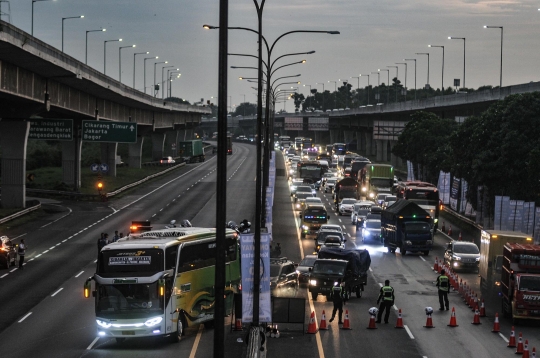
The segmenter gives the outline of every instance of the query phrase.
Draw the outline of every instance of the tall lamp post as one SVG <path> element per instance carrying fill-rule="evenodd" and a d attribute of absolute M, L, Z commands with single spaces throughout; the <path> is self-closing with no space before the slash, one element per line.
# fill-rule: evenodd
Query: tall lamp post
<path fill-rule="evenodd" d="M 397 81 L 399 80 L 398 76 L 399 68 L 398 66 L 386 66 L 389 68 L 395 68 L 396 70 L 396 74 L 395 91 L 396 96 L 395 103 L 399 102 L 398 101 L 398 96 L 397 85 Z"/>
<path fill-rule="evenodd" d="M 425 87 L 426 91 L 426 98 L 428 98 L 429 82 L 429 74 L 430 72 L 429 67 L 429 53 L 414 53 L 417 55 L 427 55 L 427 82 Z"/>
<path fill-rule="evenodd" d="M 159 56 L 154 56 L 156 57 L 150 57 L 144 58 L 143 65 L 144 69 L 143 80 L 143 90 L 146 95 L 146 61 L 150 59 L 159 59 Z"/>
<path fill-rule="evenodd" d="M 243 104 L 243 117 L 245 117 L 245 111 L 246 103 L 245 96 L 247 95 L 243 94 L 239 94 L 242 95 L 244 99 Z"/>
<path fill-rule="evenodd" d="M 154 97 L 158 96 L 157 95 L 156 86 L 156 66 L 159 64 L 166 64 L 169 62 L 167 61 L 161 61 L 163 62 L 158 62 L 154 63 L 154 78 L 153 82 L 154 90 Z"/>
<path fill-rule="evenodd" d="M 309 87 L 308 99 L 309 97 L 310 99 L 311 93 L 311 85 L 303 84 L 303 87 Z M 312 105 L 312 101 L 310 101 L 311 103 Z"/>
<path fill-rule="evenodd" d="M 134 53 L 133 73 L 133 84 L 132 88 L 135 89 L 136 85 L 135 79 L 136 77 L 136 55 L 145 54 L 149 54 L 150 52 L 148 51 L 146 52 L 144 52 Z"/>
<path fill-rule="evenodd" d="M 121 37 L 120 39 L 109 40 L 105 40 L 104 43 L 104 73 L 106 76 L 106 44 L 109 42 L 120 42 L 122 41 Z"/>
<path fill-rule="evenodd" d="M 359 74 L 360 77 L 365 76 L 367 76 L 368 80 L 367 95 L 367 105 L 371 104 L 370 103 L 370 97 L 369 93 L 370 89 L 370 75 L 368 74 Z"/>
<path fill-rule="evenodd" d="M 66 17 L 62 18 L 62 36 L 61 38 L 62 42 L 61 51 L 64 52 L 64 21 L 67 19 L 75 19 L 84 18 L 84 15 L 79 15 L 81 16 Z"/>
<path fill-rule="evenodd" d="M 441 85 L 442 89 L 442 94 L 444 97 L 444 46 L 434 45 L 428 45 L 428 47 L 437 48 L 442 48 L 442 81 Z"/>
<path fill-rule="evenodd" d="M 352 76 L 349 78 L 356 78 L 357 80 L 357 87 L 358 103 L 358 107 L 360 107 L 360 101 L 359 88 L 359 84 L 360 76 Z"/>
<path fill-rule="evenodd" d="M 325 111 L 325 99 L 324 101 L 325 96 L 324 93 L 325 95 L 324 83 L 315 83 L 318 84 L 322 85 L 323 89 L 322 96 L 322 110 Z"/>
<path fill-rule="evenodd" d="M 175 74 L 177 74 L 176 78 L 180 79 L 181 75 L 181 73 L 173 71 L 168 75 L 170 76 L 169 79 L 168 83 L 169 87 L 169 91 L 168 96 L 169 98 L 172 97 L 172 84 L 173 80 L 172 76 Z"/>
<path fill-rule="evenodd" d="M 34 19 L 34 4 L 35 2 L 52 1 L 57 1 L 55 0 L 32 0 L 31 20 L 31 34 L 33 37 Z"/>
<path fill-rule="evenodd" d="M 405 65 L 405 76 L 404 89 L 405 101 L 407 101 L 407 69 L 407 63 L 396 63 L 396 65 Z"/>
<path fill-rule="evenodd" d="M 134 44 L 130 46 L 125 46 L 119 47 L 119 81 L 121 84 L 121 50 L 127 48 L 134 48 L 137 46 Z"/>
<path fill-rule="evenodd" d="M 451 37 L 451 36 L 447 38 L 450 40 L 454 40 L 458 39 L 459 40 L 463 40 L 464 49 L 463 58 L 463 84 L 462 88 L 465 89 L 466 87 L 465 83 L 465 79 L 466 71 L 465 72 L 466 66 L 466 54 L 466 38 L 462 37 Z"/>
<path fill-rule="evenodd" d="M 162 68 L 162 75 L 160 87 L 161 92 L 162 96 L 162 99 L 166 98 L 165 97 L 165 92 L 166 92 L 164 88 L 163 88 L 165 84 L 164 81 L 164 70 L 167 68 L 172 68 L 176 66 L 165 66 L 163 67 Z"/>
<path fill-rule="evenodd" d="M 377 74 L 378 76 L 378 85 L 377 98 L 378 96 L 376 103 L 377 104 L 380 99 L 380 72 L 371 72 L 371 74 Z"/>
<path fill-rule="evenodd" d="M 415 76 L 414 74 L 415 78 L 415 95 L 414 97 L 416 101 L 417 97 L 416 99 L 417 85 L 417 77 L 416 73 L 417 73 L 416 59 L 404 59 L 404 61 L 414 61 L 414 66 L 415 72 L 414 70 Z"/>
<path fill-rule="evenodd" d="M 484 28 L 497 28 L 501 30 L 501 46 L 500 65 L 500 86 L 499 92 L 502 87 L 502 70 L 503 52 L 503 26 L 489 26 L 485 25 Z"/>
<path fill-rule="evenodd" d="M 387 69 L 378 69 L 378 71 L 386 71 L 387 73 L 387 103 L 389 103 L 389 87 L 390 89 L 389 84 L 389 71 L 391 70 Z"/>
<path fill-rule="evenodd" d="M 85 64 L 87 64 L 88 46 L 88 33 L 93 32 L 104 32 L 107 30 L 105 29 L 102 29 L 98 30 L 87 30 L 86 33 L 85 55 Z"/>
<path fill-rule="evenodd" d="M 334 108 L 337 108 L 337 81 L 328 81 L 328 83 L 334 83 L 335 85 L 334 100 L 335 98 Z"/>

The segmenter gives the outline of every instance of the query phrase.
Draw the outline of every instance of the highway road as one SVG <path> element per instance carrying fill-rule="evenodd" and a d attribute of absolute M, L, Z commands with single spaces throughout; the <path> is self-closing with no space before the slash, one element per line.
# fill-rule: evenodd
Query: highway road
<path fill-rule="evenodd" d="M 146 357 L 158 354 L 167 357 L 212 357 L 213 330 L 202 326 L 189 328 L 180 344 L 172 344 L 160 339 L 135 339 L 119 344 L 114 340 L 96 337 L 94 306 L 93 299 L 83 299 L 82 291 L 84 280 L 94 272 L 98 237 L 101 232 L 127 231 L 131 220 L 150 220 L 157 225 L 188 218 L 195 226 L 215 226 L 215 198 L 216 160 L 209 156 L 207 162 L 188 165 L 108 203 L 57 203 L 63 210 L 22 226 L 10 228 L 6 233 L 12 237 L 25 237 L 29 247 L 25 269 L 0 270 L 0 337 L 2 357 Z M 280 325 L 281 339 L 268 338 L 267 352 L 269 357 L 282 357 L 294 353 L 295 357 L 346 357 L 367 356 L 450 358 L 460 357 L 514 357 L 514 350 L 506 347 L 505 339 L 509 337 L 511 322 L 501 317 L 501 334 L 491 333 L 494 313 L 500 308 L 500 299 L 495 296 L 486 297 L 487 317 L 481 319 L 481 326 L 472 325 L 473 313 L 466 307 L 457 293 L 450 293 L 450 305 L 455 307 L 458 327 L 448 327 L 450 312 L 438 312 L 438 298 L 434 283 L 436 276 L 432 269 L 435 256 L 441 257 L 448 238 L 440 233 L 435 236 L 435 250 L 428 256 L 413 254 L 388 253 L 380 244 L 364 244 L 349 219 L 332 212 L 330 223 L 341 224 L 347 234 L 347 247 L 367 248 L 370 252 L 372 261 L 366 289 L 361 298 L 352 297 L 345 307 L 349 312 L 352 331 L 339 330 L 336 320 L 330 324 L 330 329 L 313 335 L 301 333 L 297 325 Z M 228 157 L 227 217 L 236 221 L 243 219 L 254 220 L 255 163 L 254 146 L 234 143 L 234 154 Z M 286 177 L 277 175 L 274 208 L 274 240 L 281 243 L 282 254 L 296 262 L 314 249 L 313 239 L 301 239 L 298 230 L 298 217 L 294 214 Z M 379 288 L 386 278 L 396 290 L 396 308 L 401 308 L 406 329 L 395 329 L 396 311 L 391 312 L 390 324 L 378 324 L 375 330 L 366 330 L 369 320 L 368 309 L 376 304 Z M 297 295 L 306 299 L 306 328 L 309 315 L 314 310 L 318 323 L 323 309 L 330 316 L 333 305 L 320 295 L 315 302 L 308 298 L 307 289 L 301 289 Z M 227 357 L 239 357 L 245 345 L 235 340 L 245 337 L 246 332 L 231 332 L 226 328 Z M 516 328 L 516 335 L 521 331 L 531 347 L 540 345 L 537 325 L 527 323 Z M 433 329 L 424 328 L 426 321 L 425 306 L 434 307 Z M 478 285 L 478 276 L 473 273 L 462 273 L 461 277 L 469 283 Z M 318 192 L 328 209 L 332 208 L 331 195 Z M 276 152 L 278 170 L 283 167 L 283 158 Z"/>

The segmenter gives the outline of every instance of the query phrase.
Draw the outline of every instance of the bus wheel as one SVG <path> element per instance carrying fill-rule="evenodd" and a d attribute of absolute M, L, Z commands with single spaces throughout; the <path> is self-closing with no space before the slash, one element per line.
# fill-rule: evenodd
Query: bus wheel
<path fill-rule="evenodd" d="M 172 343 L 176 343 L 180 341 L 185 333 L 184 332 L 184 319 L 182 314 L 178 314 L 177 327 L 177 331 L 171 334 L 170 339 Z"/>
<path fill-rule="evenodd" d="M 118 343 L 122 343 L 127 339 L 123 338 L 116 338 L 116 342 Z"/>

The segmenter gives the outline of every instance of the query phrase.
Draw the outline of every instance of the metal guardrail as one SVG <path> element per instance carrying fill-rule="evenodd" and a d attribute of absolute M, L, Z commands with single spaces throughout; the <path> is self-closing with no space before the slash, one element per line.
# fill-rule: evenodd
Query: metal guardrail
<path fill-rule="evenodd" d="M 0 224 L 2 224 L 9 221 L 29 213 L 39 209 L 41 208 L 41 204 L 39 201 L 38 204 L 31 207 L 15 213 L 11 215 L 0 219 Z"/>
<path fill-rule="evenodd" d="M 265 358 L 266 354 L 265 343 L 266 339 L 261 339 L 266 336 L 261 327 L 252 326 L 248 335 L 248 343 L 247 341 L 248 346 L 246 356 L 248 358 Z"/>

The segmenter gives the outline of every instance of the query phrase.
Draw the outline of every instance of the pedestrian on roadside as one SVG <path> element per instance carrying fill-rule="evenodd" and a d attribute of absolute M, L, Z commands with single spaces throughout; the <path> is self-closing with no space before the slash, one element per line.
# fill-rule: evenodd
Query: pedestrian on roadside
<path fill-rule="evenodd" d="M 395 297 L 394 290 L 390 285 L 389 280 L 385 280 L 385 283 L 383 287 L 381 287 L 379 296 L 377 300 L 378 305 L 380 301 L 380 304 L 376 323 L 381 323 L 381 318 L 384 311 L 386 310 L 385 318 L 384 319 L 384 323 L 388 323 L 390 313 L 390 309 L 394 304 Z"/>
<path fill-rule="evenodd" d="M 332 315 L 329 321 L 330 323 L 334 320 L 337 310 L 338 312 L 338 317 L 339 319 L 338 324 L 343 324 L 342 317 L 343 310 L 343 306 L 347 299 L 347 295 L 344 289 L 341 284 L 341 279 L 338 279 L 337 284 L 332 288 L 331 295 L 333 303 L 333 308 Z"/>
<path fill-rule="evenodd" d="M 109 236 L 106 232 L 104 235 L 104 237 L 106 244 L 109 244 L 110 243 Z"/>
<path fill-rule="evenodd" d="M 97 244 L 98 246 L 98 255 L 103 247 L 107 245 L 106 234 L 104 233 L 102 233 L 100 239 L 99 239 Z"/>
<path fill-rule="evenodd" d="M 449 302 L 448 297 L 449 287 L 449 278 L 445 275 L 445 271 L 441 269 L 440 274 L 437 278 L 436 285 L 438 288 L 438 294 L 440 306 L 439 311 L 443 311 L 446 306 L 446 310 L 449 310 Z"/>
<path fill-rule="evenodd" d="M 119 239 L 120 239 L 124 238 L 124 234 L 122 233 L 119 234 Z"/>
<path fill-rule="evenodd" d="M 21 239 L 21 241 L 18 247 L 19 263 L 19 269 L 24 269 L 23 264 L 24 262 L 25 252 L 27 248 L 26 244 L 24 239 Z"/>
<path fill-rule="evenodd" d="M 113 237 L 112 242 L 117 242 L 119 239 L 120 238 L 117 230 L 116 229 L 115 234 Z"/>

